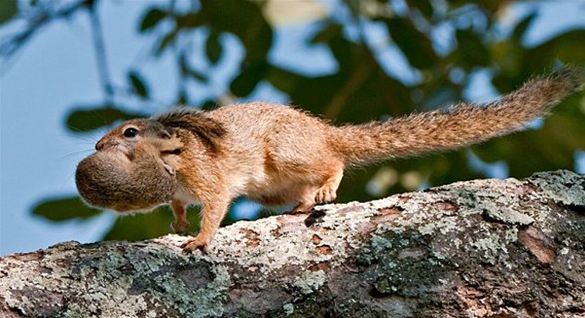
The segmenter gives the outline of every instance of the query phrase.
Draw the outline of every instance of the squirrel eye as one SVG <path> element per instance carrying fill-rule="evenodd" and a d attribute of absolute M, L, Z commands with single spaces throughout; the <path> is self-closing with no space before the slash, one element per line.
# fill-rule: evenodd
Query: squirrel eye
<path fill-rule="evenodd" d="M 137 136 L 138 134 L 138 130 L 135 128 L 130 127 L 130 128 L 125 129 L 123 133 L 124 137 L 129 138 L 133 138 Z"/>

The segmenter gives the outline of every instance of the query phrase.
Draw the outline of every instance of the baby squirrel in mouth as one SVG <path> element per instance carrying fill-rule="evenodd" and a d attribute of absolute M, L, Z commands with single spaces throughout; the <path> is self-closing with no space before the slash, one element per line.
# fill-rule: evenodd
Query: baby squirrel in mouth
<path fill-rule="evenodd" d="M 336 192 L 346 168 L 364 165 L 383 160 L 457 148 L 477 143 L 521 129 L 532 120 L 547 114 L 552 107 L 566 96 L 581 87 L 585 77 L 582 69 L 566 68 L 549 76 L 533 79 L 517 90 L 485 106 L 462 103 L 449 108 L 363 124 L 335 126 L 326 121 L 294 108 L 276 104 L 252 103 L 221 107 L 210 111 L 200 111 L 183 108 L 173 110 L 151 118 L 130 120 L 109 132 L 96 144 L 96 153 L 82 161 L 77 168 L 76 181 L 81 196 L 91 205 L 127 212 L 148 210 L 163 204 L 171 204 L 175 220 L 173 227 L 176 232 L 184 231 L 188 225 L 186 217 L 186 206 L 195 203 L 202 204 L 201 231 L 181 246 L 186 250 L 205 248 L 211 241 L 234 198 L 242 195 L 266 205 L 296 204 L 293 213 L 309 212 L 314 205 L 336 200 Z"/>

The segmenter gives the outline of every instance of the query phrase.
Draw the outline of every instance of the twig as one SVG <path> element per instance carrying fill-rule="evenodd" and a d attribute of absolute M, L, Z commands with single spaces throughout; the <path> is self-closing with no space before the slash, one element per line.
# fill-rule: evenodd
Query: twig
<path fill-rule="evenodd" d="M 105 46 L 99 15 L 97 11 L 97 1 L 94 1 L 88 8 L 89 12 L 90 22 L 92 26 L 92 33 L 94 48 L 96 55 L 97 66 L 101 84 L 107 101 L 111 102 L 113 100 L 114 92 L 113 86 L 111 82 L 111 79 L 108 68 Z"/>
<path fill-rule="evenodd" d="M 35 13 L 31 14 L 31 17 L 28 21 L 27 25 L 24 30 L 21 30 L 7 36 L 0 41 L 0 58 L 5 59 L 3 64 L 7 64 L 9 59 L 14 56 L 15 53 L 46 25 L 51 22 L 58 19 L 67 18 L 77 11 L 79 9 L 85 6 L 86 1 L 79 1 L 58 11 L 52 12 L 48 8 L 37 9 Z M 6 70 L 7 69 L 2 69 L 2 75 Z"/>

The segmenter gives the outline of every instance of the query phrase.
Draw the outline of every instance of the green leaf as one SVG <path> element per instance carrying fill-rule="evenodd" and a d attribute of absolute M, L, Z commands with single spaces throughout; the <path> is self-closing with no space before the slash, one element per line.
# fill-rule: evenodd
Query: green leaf
<path fill-rule="evenodd" d="M 119 214 L 114 224 L 104 235 L 103 240 L 126 240 L 135 241 L 159 237 L 173 232 L 170 226 L 174 219 L 171 210 L 167 205 L 148 213 L 142 213 L 131 215 L 123 215 Z M 187 217 L 190 224 L 187 231 L 190 235 L 194 235 L 199 231 L 200 217 L 199 215 L 200 207 L 189 207 Z M 232 211 L 230 211 L 222 222 L 222 226 L 226 226 L 235 222 Z"/>
<path fill-rule="evenodd" d="M 266 77 L 266 78 L 273 86 L 281 91 L 286 93 L 291 94 L 295 91 L 298 84 L 304 77 L 292 72 L 273 66 L 272 66 Z"/>
<path fill-rule="evenodd" d="M 254 63 L 244 68 L 240 74 L 234 79 L 230 86 L 231 92 L 237 96 L 242 97 L 249 95 L 254 89 L 258 83 L 262 80 L 269 69 L 269 65 L 264 61 L 260 61 L 262 62 Z"/>
<path fill-rule="evenodd" d="M 133 91 L 133 92 L 142 97 L 148 97 L 148 90 L 147 86 L 144 81 L 143 77 L 136 71 L 130 71 L 128 74 L 128 79 L 132 87 Z"/>
<path fill-rule="evenodd" d="M 188 68 L 190 69 L 187 69 L 185 74 L 192 78 L 193 79 L 200 82 L 205 82 L 207 81 L 207 77 L 202 73 L 192 68 Z"/>
<path fill-rule="evenodd" d="M 39 203 L 32 208 L 33 215 L 57 222 L 75 219 L 87 219 L 99 215 L 102 211 L 88 206 L 81 201 L 79 197 L 58 197 L 56 198 L 49 198 Z"/>
<path fill-rule="evenodd" d="M 66 116 L 66 125 L 72 132 L 85 132 L 111 125 L 113 123 L 119 120 L 126 120 L 137 117 L 143 117 L 141 114 L 125 112 L 115 108 L 111 105 L 98 105 L 91 107 L 76 107 Z"/>
<path fill-rule="evenodd" d="M 428 19 L 432 18 L 434 11 L 433 5 L 432 4 L 430 0 L 406 0 L 407 4 L 411 7 L 413 7 L 419 10 L 419 11 L 424 17 Z"/>
<path fill-rule="evenodd" d="M 585 28 L 571 30 L 549 40 L 533 48 L 526 50 L 525 60 L 526 66 L 541 72 L 543 67 L 550 67 L 555 60 L 560 60 L 566 63 L 578 65 L 585 65 Z"/>
<path fill-rule="evenodd" d="M 216 64 L 219 60 L 222 54 L 222 50 L 223 48 L 219 39 L 219 33 L 217 32 L 211 31 L 208 36 L 207 39 L 206 44 L 206 48 L 205 46 L 207 56 L 209 60 L 212 64 Z"/>
<path fill-rule="evenodd" d="M 508 0 L 503 0 L 505 1 L 499 0 L 451 0 L 446 3 L 453 9 L 458 9 L 459 7 L 466 6 L 474 5 L 478 6 L 483 9 L 487 10 L 492 16 L 497 12 L 503 7 L 507 5 L 512 1 Z"/>
<path fill-rule="evenodd" d="M 270 25 L 265 18 L 261 6 L 256 2 L 248 1 L 218 0 L 202 0 L 200 14 L 204 17 L 206 22 L 211 28 L 217 32 L 228 32 L 237 36 L 246 50 L 246 54 L 243 63 L 259 63 L 266 60 L 267 56 L 272 44 L 273 33 Z"/>
<path fill-rule="evenodd" d="M 17 0 L 4 0 L 0 1 L 0 24 L 2 24 L 8 21 L 16 15 L 18 11 Z"/>
<path fill-rule="evenodd" d="M 159 56 L 175 41 L 179 32 L 179 30 L 178 29 L 174 29 L 168 33 L 164 36 L 159 39 L 158 44 L 156 46 L 154 54 L 158 57 Z"/>
<path fill-rule="evenodd" d="M 179 63 L 181 75 L 190 77 L 195 80 L 200 82 L 204 82 L 208 80 L 207 79 L 205 75 L 197 70 L 190 66 L 186 56 L 185 52 L 181 52 L 178 63 Z"/>
<path fill-rule="evenodd" d="M 423 33 L 416 29 L 412 22 L 408 19 L 399 17 L 394 17 L 385 20 L 389 33 L 396 44 L 404 54 L 412 66 L 421 69 L 430 68 L 435 65 L 437 58 L 429 38 Z"/>
<path fill-rule="evenodd" d="M 103 240 L 126 240 L 135 241 L 159 237 L 173 232 L 169 226 L 173 221 L 172 212 L 168 206 L 164 206 L 159 208 L 152 212 L 148 213 L 142 213 L 131 215 L 120 215 L 116 220 L 114 224 L 104 235 Z M 196 233 L 199 228 L 199 224 L 198 209 L 190 208 L 187 215 L 190 225 L 188 231 L 190 233 Z"/>
<path fill-rule="evenodd" d="M 202 16 L 199 12 L 190 12 L 183 15 L 177 15 L 176 20 L 177 26 L 180 28 L 194 28 L 203 25 L 204 21 L 205 21 Z"/>
<path fill-rule="evenodd" d="M 103 237 L 104 240 L 126 240 L 135 241 L 158 237 L 167 234 L 171 233 L 170 225 L 173 219 L 171 211 L 166 207 L 164 208 L 160 208 L 153 212 L 149 213 L 142 213 L 131 215 L 121 215 L 117 217 L 114 224 Z"/>
<path fill-rule="evenodd" d="M 213 99 L 208 99 L 200 103 L 200 109 L 205 110 L 213 110 L 217 108 L 218 108 L 219 103 L 217 100 Z"/>
<path fill-rule="evenodd" d="M 140 32 L 144 32 L 149 30 L 153 28 L 161 21 L 167 16 L 167 12 L 164 11 L 158 8 L 151 8 L 143 17 L 140 24 L 139 29 Z"/>
<path fill-rule="evenodd" d="M 490 65 L 490 56 L 485 44 L 484 44 L 480 34 L 475 32 L 472 29 L 456 30 L 456 37 L 458 45 L 458 49 L 453 54 L 457 56 L 457 64 L 467 70 L 469 70 L 478 67 Z"/>
<path fill-rule="evenodd" d="M 520 42 L 526 33 L 526 32 L 530 27 L 535 19 L 539 15 L 535 12 L 528 15 L 521 21 L 515 26 L 512 36 L 512 38 L 516 39 Z"/>
<path fill-rule="evenodd" d="M 311 38 L 310 43 L 314 44 L 321 43 L 326 43 L 335 38 L 340 36 L 342 32 L 342 26 L 338 24 L 331 23 L 327 25 L 324 28 L 318 32 Z"/>

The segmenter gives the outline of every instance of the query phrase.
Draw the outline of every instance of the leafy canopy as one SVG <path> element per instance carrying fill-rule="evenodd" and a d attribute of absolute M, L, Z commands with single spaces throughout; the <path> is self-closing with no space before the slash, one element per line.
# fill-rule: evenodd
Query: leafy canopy
<path fill-rule="evenodd" d="M 566 29 L 534 47 L 523 44 L 537 16 L 535 9 L 509 30 L 502 31 L 501 18 L 510 7 L 523 1 L 451 1 L 407 0 L 401 5 L 396 1 L 368 0 L 348 0 L 335 5 L 321 17 L 302 23 L 304 27 L 318 30 L 303 44 L 309 48 L 326 47 L 336 65 L 336 70 L 324 74 L 308 75 L 307 69 L 318 68 L 312 61 L 305 61 L 305 71 L 279 65 L 269 56 L 276 44 L 278 26 L 267 7 L 277 5 L 276 1 L 201 0 L 181 3 L 189 5 L 180 7 L 175 0 L 156 4 L 145 2 L 144 14 L 135 24 L 145 41 L 156 40 L 148 53 L 155 60 L 168 53 L 175 59 L 179 77 L 175 100 L 165 101 L 168 105 L 183 104 L 207 108 L 233 98 L 244 99 L 252 95 L 260 84 L 268 84 L 288 96 L 291 103 L 341 123 L 381 119 L 434 108 L 462 100 L 472 78 L 479 73 L 490 74 L 491 85 L 500 93 L 511 91 L 534 74 L 541 74 L 559 61 L 577 65 L 585 65 L 585 29 Z M 511 176 L 523 177 L 540 170 L 574 168 L 576 151 L 585 148 L 585 119 L 582 94 L 578 94 L 565 101 L 540 129 L 532 129 L 463 150 L 389 162 L 348 173 L 339 191 L 339 201 L 366 200 L 427 185 L 437 185 L 465 179 L 486 177 L 486 170 L 478 169 L 471 157 L 490 163 L 504 160 Z M 0 54 L 10 56 L 38 30 L 56 20 L 86 13 L 90 19 L 104 97 L 102 101 L 81 107 L 72 105 L 64 124 L 75 133 L 83 134 L 121 120 L 148 114 L 144 111 L 129 111 L 127 95 L 145 104 L 153 101 L 152 92 L 157 86 L 157 78 L 146 78 L 140 68 L 128 67 L 126 87 L 114 87 L 107 71 L 104 44 L 99 11 L 102 1 L 30 1 L 17 16 L 16 1 L 4 0 L 1 6 L 0 23 L 26 16 L 31 23 L 24 29 L 3 41 Z M 237 39 L 244 51 L 238 71 L 227 79 L 229 89 L 198 105 L 194 105 L 189 93 L 197 87 L 210 87 L 211 70 L 193 66 L 193 52 L 200 51 L 211 66 L 226 62 L 226 37 Z M 141 239 L 166 233 L 171 217 L 168 211 L 128 218 L 119 218 L 106 235 L 105 239 Z M 34 214 L 55 222 L 76 219 L 88 219 L 102 212 L 84 207 L 77 196 L 66 198 L 46 198 L 32 210 Z M 401 54 L 413 80 L 406 83 L 392 75 L 396 70 L 380 52 L 393 50 Z M 384 42 L 367 35 L 370 28 L 382 29 L 388 35 Z M 204 30 L 205 43 L 196 43 L 190 40 L 194 33 Z M 191 213 L 192 224 L 197 224 L 195 213 Z M 225 222 L 234 222 L 233 215 Z"/>

